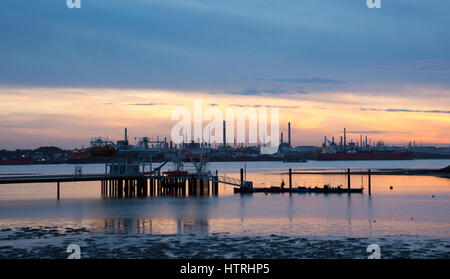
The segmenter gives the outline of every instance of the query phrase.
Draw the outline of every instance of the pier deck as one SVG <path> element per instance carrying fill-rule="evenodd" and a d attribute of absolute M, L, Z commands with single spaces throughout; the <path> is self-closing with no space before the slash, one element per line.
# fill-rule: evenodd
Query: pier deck
<path fill-rule="evenodd" d="M 57 183 L 57 198 L 60 199 L 60 183 L 67 182 L 98 181 L 101 182 L 101 194 L 105 197 L 140 197 L 170 194 L 168 195 L 186 196 L 186 187 L 187 185 L 189 195 L 210 195 L 208 194 L 218 195 L 218 184 L 221 183 L 235 187 L 234 192 L 247 194 L 260 192 L 269 193 L 357 193 L 363 193 L 363 188 L 350 188 L 350 182 L 351 170 L 348 168 L 346 174 L 348 177 L 347 187 L 340 187 L 334 188 L 330 187 L 319 188 L 293 187 L 292 179 L 293 171 L 289 168 L 289 187 L 258 187 L 251 181 L 244 180 L 244 172 L 242 168 L 240 171 L 240 179 L 224 176 L 219 176 L 217 170 L 214 176 L 209 172 L 204 172 L 190 173 L 179 176 L 164 174 L 162 176 L 158 168 L 158 171 L 140 172 L 136 172 L 125 174 L 108 173 L 98 174 L 82 174 L 78 173 L 72 174 L 48 175 L 6 176 L 0 176 L 0 184 Z M 368 170 L 368 182 L 369 196 L 371 193 L 371 185 L 370 181 L 371 171 Z"/>
<path fill-rule="evenodd" d="M 40 183 L 67 182 L 95 181 L 109 180 L 118 179 L 143 179 L 151 177 L 155 175 L 137 174 L 120 175 L 98 174 L 85 174 L 83 175 L 48 175 L 26 176 L 8 176 L 0 177 L 0 184 L 17 184 Z"/>

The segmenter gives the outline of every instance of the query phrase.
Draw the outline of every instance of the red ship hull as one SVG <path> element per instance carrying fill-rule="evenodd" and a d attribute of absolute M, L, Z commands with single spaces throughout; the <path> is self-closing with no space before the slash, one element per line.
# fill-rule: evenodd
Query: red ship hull
<path fill-rule="evenodd" d="M 25 157 L 23 158 L 18 159 L 4 160 L 0 160 L 0 165 L 27 165 L 32 164 L 32 158 L 30 157 Z"/>
<path fill-rule="evenodd" d="M 75 152 L 74 151 L 72 158 L 72 159 L 77 160 L 84 160 L 89 158 L 89 154 L 87 150 L 80 150 Z"/>
<path fill-rule="evenodd" d="M 186 162 L 191 162 L 191 160 L 195 162 L 200 162 L 200 160 L 201 156 L 203 160 L 206 161 L 208 160 L 208 157 L 206 153 L 196 153 L 188 151 L 188 152 L 185 153 L 183 161 Z"/>
<path fill-rule="evenodd" d="M 411 152 L 370 152 L 366 153 L 316 153 L 316 160 L 321 161 L 347 160 L 412 160 L 413 158 Z"/>
<path fill-rule="evenodd" d="M 89 151 L 92 157 L 112 157 L 116 155 L 117 151 L 113 146 L 109 145 L 105 146 L 94 146 L 89 149 Z"/>

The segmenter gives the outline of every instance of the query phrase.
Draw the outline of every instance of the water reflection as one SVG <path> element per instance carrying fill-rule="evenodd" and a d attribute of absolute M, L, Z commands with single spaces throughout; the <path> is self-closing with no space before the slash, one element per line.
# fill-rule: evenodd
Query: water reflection
<path fill-rule="evenodd" d="M 207 235 L 215 232 L 222 233 L 234 233 L 238 234 L 251 232 L 300 234 L 320 235 L 339 231 L 339 234 L 353 235 L 362 233 L 372 235 L 372 199 L 367 195 L 349 195 L 291 194 L 286 193 L 274 195 L 236 195 L 232 199 L 204 198 L 177 199 L 165 197 L 156 197 L 151 199 L 129 200 L 104 200 L 103 213 L 104 218 L 95 220 L 94 228 L 116 234 L 198 234 Z M 123 212 L 122 217 L 116 218 L 117 211 Z M 359 207 L 355 212 L 354 206 Z M 130 216 L 140 216 L 135 218 Z"/>
<path fill-rule="evenodd" d="M 367 195 L 367 188 L 363 195 L 309 194 L 271 194 L 235 195 L 231 186 L 219 185 L 219 195 L 190 196 L 186 187 L 186 196 L 180 195 L 180 191 L 162 193 L 137 199 L 100 199 L 100 184 L 93 182 L 65 183 L 61 184 L 61 201 L 55 201 L 55 184 L 19 185 L 3 185 L 0 189 L 0 226 L 11 227 L 14 222 L 22 226 L 28 222 L 40 225 L 46 223 L 63 225 L 72 222 L 92 222 L 97 229 L 108 229 L 116 233 L 159 234 L 183 234 L 240 233 L 270 234 L 275 233 L 299 235 L 358 235 L 369 236 L 401 233 L 408 234 L 434 235 L 440 233 L 448 236 L 450 221 L 450 179 L 439 177 L 394 175 L 384 176 L 372 175 L 372 197 Z M 322 186 L 326 183 L 336 186 L 340 184 L 346 185 L 346 175 L 311 175 L 293 175 L 293 186 Z M 248 171 L 247 178 L 257 183 L 266 183 L 267 187 L 274 185 L 279 186 L 282 179 L 288 182 L 288 175 L 283 175 Z M 367 186 L 367 179 L 356 175 L 351 177 L 352 187 Z M 238 178 L 239 174 L 230 172 L 229 176 Z M 283 165 L 279 167 L 286 171 L 287 165 Z M 272 164 L 266 166 L 268 171 Z"/>
<path fill-rule="evenodd" d="M 372 196 L 369 196 L 368 199 L 367 206 L 368 204 L 367 209 L 368 222 L 369 228 L 369 236 L 372 236 L 372 225 L 373 221 L 372 212 Z"/>
<path fill-rule="evenodd" d="M 352 200 L 351 195 L 347 195 L 347 206 L 346 211 L 348 226 L 348 230 L 351 235 L 352 233 Z"/>
<path fill-rule="evenodd" d="M 181 235 L 186 234 L 194 234 L 205 235 L 209 234 L 209 223 L 207 219 L 183 219 L 179 218 L 175 220 L 173 219 L 142 219 L 138 218 L 134 219 L 130 218 L 111 218 L 107 219 L 103 219 L 95 220 L 91 227 L 95 230 L 113 234 L 177 234 Z"/>
<path fill-rule="evenodd" d="M 449 213 L 450 207 L 449 196 L 441 196 L 431 199 L 403 196 L 393 196 L 380 195 L 372 198 L 367 195 L 320 195 L 310 194 L 302 195 L 296 194 L 260 195 L 185 199 L 162 197 L 141 199 L 76 201 L 55 201 L 23 202 L 12 204 L 0 203 L 0 228 L 55 226 L 64 227 L 82 226 L 114 234 L 152 234 L 157 235 L 182 234 L 208 235 L 218 233 L 238 235 L 247 234 L 259 235 L 332 236 L 357 236 L 370 237 L 392 235 L 424 235 L 449 237 L 450 227 Z"/>

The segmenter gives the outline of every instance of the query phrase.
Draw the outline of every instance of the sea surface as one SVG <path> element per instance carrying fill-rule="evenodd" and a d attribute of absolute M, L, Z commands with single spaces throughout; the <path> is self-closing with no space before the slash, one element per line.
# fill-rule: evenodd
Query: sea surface
<path fill-rule="evenodd" d="M 394 175 L 372 175 L 372 196 L 367 195 L 367 175 L 351 175 L 351 187 L 365 187 L 364 194 L 268 194 L 238 195 L 233 193 L 233 187 L 219 184 L 219 196 L 195 197 L 156 197 L 125 199 L 106 199 L 101 197 L 100 182 L 61 183 L 61 200 L 56 200 L 56 183 L 0 185 L 0 258 L 67 258 L 71 253 L 66 251 L 69 245 L 75 244 L 80 247 L 82 258 L 366 258 L 371 254 L 366 248 L 373 243 L 379 246 L 381 258 L 450 258 L 450 179 L 446 177 Z M 228 176 L 238 178 L 240 168 L 246 168 L 246 179 L 263 186 L 279 186 L 283 180 L 288 184 L 287 169 L 300 170 L 392 169 L 438 169 L 450 165 L 450 160 L 413 160 L 409 161 L 350 161 L 293 163 L 271 162 L 251 162 L 209 163 L 208 168 Z M 71 174 L 77 165 L 32 165 L 28 166 L 0 166 L 0 176 L 48 174 Z M 347 176 L 336 174 L 294 174 L 293 186 L 346 185 Z M 82 165 L 82 173 L 102 173 L 106 168 L 101 164 Z"/>

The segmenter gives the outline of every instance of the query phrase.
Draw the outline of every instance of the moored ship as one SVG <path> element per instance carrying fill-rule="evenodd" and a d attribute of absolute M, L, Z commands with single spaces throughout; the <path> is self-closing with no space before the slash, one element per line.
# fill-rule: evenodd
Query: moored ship
<path fill-rule="evenodd" d="M 91 140 L 91 146 L 89 149 L 89 153 L 90 153 L 92 157 L 112 157 L 116 155 L 117 151 L 117 150 L 113 142 L 111 141 L 100 138 L 96 138 L 98 139 Z"/>
<path fill-rule="evenodd" d="M 359 141 L 355 142 L 351 141 L 347 143 L 346 129 L 344 127 L 344 135 L 340 137 L 340 142 L 336 143 L 333 136 L 330 142 L 325 135 L 322 146 L 322 150 L 315 153 L 315 159 L 319 161 L 349 160 L 413 160 L 413 153 L 406 148 L 395 148 L 386 146 L 383 141 L 379 141 L 373 145 L 368 142 L 367 135 L 364 141 L 361 134 Z"/>
<path fill-rule="evenodd" d="M 23 158 L 12 159 L 0 160 L 0 165 L 27 165 L 32 164 L 32 158 L 30 157 L 21 157 Z"/>
<path fill-rule="evenodd" d="M 411 152 L 368 152 L 346 153 L 326 153 L 316 152 L 316 160 L 322 161 L 341 160 L 412 160 L 413 158 Z"/>

